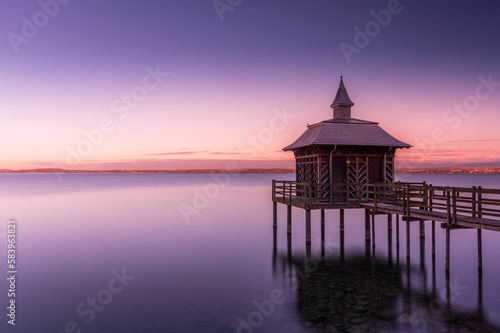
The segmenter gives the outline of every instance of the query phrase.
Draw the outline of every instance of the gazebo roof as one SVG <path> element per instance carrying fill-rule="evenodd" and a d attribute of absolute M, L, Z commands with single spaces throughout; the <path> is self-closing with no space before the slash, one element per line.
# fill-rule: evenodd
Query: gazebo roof
<path fill-rule="evenodd" d="M 351 108 L 354 104 L 350 99 L 341 76 L 340 83 L 334 101 L 331 106 L 334 111 L 334 118 L 313 125 L 309 125 L 306 131 L 294 142 L 282 149 L 286 151 L 308 146 L 313 145 L 333 145 L 356 146 L 375 146 L 401 148 L 410 148 L 411 145 L 396 139 L 380 127 L 378 123 L 374 122 L 351 118 Z"/>
<path fill-rule="evenodd" d="M 334 145 L 357 146 L 378 146 L 400 148 L 410 148 L 410 145 L 395 138 L 384 130 L 375 122 L 368 121 L 351 118 L 338 118 L 323 121 L 317 124 L 309 125 L 306 131 L 294 142 L 282 149 L 286 151 L 312 145 Z"/>

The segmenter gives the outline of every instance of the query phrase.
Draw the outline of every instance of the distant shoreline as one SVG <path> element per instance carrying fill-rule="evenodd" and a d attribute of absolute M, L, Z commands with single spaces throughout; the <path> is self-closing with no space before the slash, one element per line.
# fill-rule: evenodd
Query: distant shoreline
<path fill-rule="evenodd" d="M 500 168 L 486 168 L 447 168 L 425 169 L 406 169 L 396 170 L 395 173 L 404 174 L 500 174 Z"/>
<path fill-rule="evenodd" d="M 78 170 L 56 169 L 27 169 L 21 170 L 1 169 L 0 173 L 45 173 L 49 174 L 58 173 L 66 173 L 70 174 L 72 173 L 79 174 L 83 173 L 102 174 L 118 173 L 129 174 L 157 174 L 190 173 L 188 174 L 197 173 L 219 173 L 242 174 L 271 174 L 269 173 L 280 174 L 295 173 L 295 169 L 284 169 L 275 168 L 271 169 L 202 169 L 180 170 Z"/>
<path fill-rule="evenodd" d="M 75 170 L 59 169 L 24 169 L 20 170 L 4 169 L 0 169 L 0 173 L 23 173 L 27 174 L 40 173 L 55 174 L 53 173 L 80 174 L 109 174 L 113 173 L 128 174 L 183 174 L 206 173 L 250 174 L 291 174 L 295 173 L 295 169 L 280 168 L 262 169 L 235 169 L 231 170 L 225 169 L 201 169 L 179 170 Z M 404 169 L 396 170 L 395 173 L 404 174 L 500 174 L 500 168 L 486 168 L 455 168 L 415 169 Z"/>

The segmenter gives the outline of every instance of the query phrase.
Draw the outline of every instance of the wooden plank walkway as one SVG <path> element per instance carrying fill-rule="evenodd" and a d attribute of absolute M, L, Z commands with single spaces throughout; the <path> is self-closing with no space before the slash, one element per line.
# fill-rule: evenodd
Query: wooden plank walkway
<path fill-rule="evenodd" d="M 370 209 L 377 213 L 379 212 L 393 214 L 403 215 L 415 220 L 423 220 L 436 221 L 448 223 L 448 217 L 446 213 L 434 211 L 427 211 L 415 208 L 411 208 L 410 211 L 409 216 L 405 214 L 402 206 L 380 203 L 379 202 L 376 208 L 374 203 L 362 203 L 360 208 Z M 464 216 L 462 215 L 455 216 L 456 221 L 449 224 L 453 227 L 456 226 L 466 228 L 472 228 L 496 231 L 500 231 L 500 220 L 496 220 L 484 218 Z"/>
<path fill-rule="evenodd" d="M 471 228 L 500 231 L 500 189 L 485 189 L 481 187 L 473 187 L 469 188 L 433 186 L 425 183 L 405 183 L 401 182 L 393 183 L 365 184 L 304 184 L 291 181 L 279 181 L 273 180 L 272 197 L 273 202 L 301 208 L 307 211 L 318 209 L 348 209 L 359 208 L 368 209 L 373 214 L 384 213 L 401 215 L 408 220 L 429 220 L 442 222 L 451 228 Z"/>

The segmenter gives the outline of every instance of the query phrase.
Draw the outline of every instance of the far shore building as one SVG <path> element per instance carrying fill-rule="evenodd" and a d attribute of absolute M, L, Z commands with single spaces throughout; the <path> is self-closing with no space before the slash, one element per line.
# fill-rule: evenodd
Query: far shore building
<path fill-rule="evenodd" d="M 380 127 L 377 122 L 362 120 L 351 117 L 351 109 L 354 104 L 349 97 L 342 78 L 334 100 L 330 107 L 333 109 L 333 118 L 307 126 L 307 130 L 294 142 L 282 149 L 286 151 L 293 151 L 296 161 L 296 178 L 298 193 L 300 193 L 301 184 L 307 184 L 315 186 L 313 193 L 307 193 L 308 197 L 329 197 L 334 196 L 341 200 L 356 196 L 369 197 L 368 185 L 375 183 L 392 183 L 394 179 L 394 162 L 396 150 L 400 148 L 410 148 L 410 145 L 395 138 Z"/>

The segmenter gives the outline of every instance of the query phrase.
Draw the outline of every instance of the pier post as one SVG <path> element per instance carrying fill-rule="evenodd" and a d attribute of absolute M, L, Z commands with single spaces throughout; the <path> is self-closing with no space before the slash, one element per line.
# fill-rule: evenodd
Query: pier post
<path fill-rule="evenodd" d="M 451 229 L 450 225 L 446 225 L 446 248 L 445 269 L 446 293 L 446 297 L 447 309 L 448 313 L 450 313 L 451 307 L 451 290 L 450 269 L 450 245 L 451 239 L 450 235 Z"/>
<path fill-rule="evenodd" d="M 422 220 L 420 221 L 419 222 L 420 238 L 423 239 L 425 239 L 425 221 Z"/>
<path fill-rule="evenodd" d="M 321 257 L 324 258 L 325 256 L 325 212 L 323 208 L 321 211 Z"/>
<path fill-rule="evenodd" d="M 392 247 L 393 249 L 392 242 L 392 214 L 388 214 L 387 219 L 388 217 L 388 250 L 389 262 L 389 266 L 392 266 Z"/>
<path fill-rule="evenodd" d="M 345 215 L 344 213 L 344 209 L 340 209 L 339 211 L 339 215 L 340 221 L 339 226 L 340 244 L 340 258 L 342 264 L 345 260 L 345 236 L 344 231 L 345 233 L 344 224 Z"/>
<path fill-rule="evenodd" d="M 477 235 L 478 257 L 478 308 L 481 315 L 483 312 L 483 285 L 482 264 L 482 231 L 481 229 L 477 229 Z"/>
<path fill-rule="evenodd" d="M 447 221 L 446 223 L 449 224 L 452 222 L 451 209 L 451 202 L 450 191 L 449 187 L 446 191 L 446 197 Z"/>
<path fill-rule="evenodd" d="M 291 205 L 287 205 L 287 234 L 290 235 L 291 235 L 292 231 L 292 207 Z"/>
<path fill-rule="evenodd" d="M 428 187 L 426 182 L 424 181 L 422 186 L 423 194 L 423 203 L 424 207 L 420 208 L 427 211 L 429 206 L 428 203 Z"/>
<path fill-rule="evenodd" d="M 370 211 L 367 209 L 365 209 L 365 241 L 367 242 L 371 242 L 371 238 L 370 223 Z"/>
<path fill-rule="evenodd" d="M 472 217 L 474 217 L 475 218 L 477 214 L 477 196 L 476 194 L 477 190 L 476 186 L 472 186 Z"/>
<path fill-rule="evenodd" d="M 324 250 L 325 234 L 325 210 L 323 209 L 321 209 L 321 242 L 323 246 L 323 250 Z"/>
<path fill-rule="evenodd" d="M 387 217 L 387 223 L 388 233 L 388 237 L 392 236 L 393 226 L 392 214 L 388 214 Z"/>
<path fill-rule="evenodd" d="M 273 272 L 274 276 L 276 274 L 276 270 L 277 252 L 277 228 L 273 228 L 273 249 L 272 264 Z"/>
<path fill-rule="evenodd" d="M 307 257 L 310 257 L 311 255 L 311 210 L 307 209 L 306 210 L 306 217 L 305 215 L 306 222 L 305 220 L 306 226 L 306 251 Z"/>
<path fill-rule="evenodd" d="M 406 257 L 407 265 L 409 265 L 410 261 L 410 226 L 410 222 L 409 219 L 406 223 L 406 240 L 407 244 L 406 253 Z"/>
<path fill-rule="evenodd" d="M 341 240 L 343 240 L 345 228 L 344 225 L 345 216 L 344 209 L 340 209 L 339 215 L 340 221 L 339 227 L 340 229 Z"/>
<path fill-rule="evenodd" d="M 375 254 L 375 243 L 376 239 L 375 234 L 375 214 L 372 214 L 371 219 L 372 237 L 372 247 L 371 254 L 372 274 L 375 274 L 375 261 L 376 263 Z"/>
<path fill-rule="evenodd" d="M 436 234 L 435 229 L 435 222 L 436 221 L 432 220 L 432 256 L 434 261 L 435 259 L 436 252 L 435 249 Z"/>
<path fill-rule="evenodd" d="M 446 249 L 445 270 L 446 292 L 446 307 L 449 314 L 451 310 L 451 291 L 450 270 L 450 246 L 451 241 L 450 234 L 451 230 L 450 225 L 446 224 Z"/>
<path fill-rule="evenodd" d="M 432 251 L 431 249 L 432 255 L 432 277 L 433 293 L 435 296 L 436 290 L 436 259 L 435 242 L 436 238 L 435 227 L 435 222 L 436 221 L 432 220 L 432 237 L 431 241 L 432 245 Z"/>
<path fill-rule="evenodd" d="M 375 252 L 375 239 L 376 241 L 375 232 L 375 215 L 374 213 L 371 217 L 371 221 L 372 235 L 372 253 L 374 256 Z"/>
<path fill-rule="evenodd" d="M 273 228 L 276 229 L 277 229 L 277 202 L 273 202 Z"/>
<path fill-rule="evenodd" d="M 457 191 L 455 187 L 452 190 L 452 214 L 453 218 L 452 221 L 455 225 L 457 222 Z"/>
<path fill-rule="evenodd" d="M 400 248 L 400 229 L 399 231 L 400 221 L 399 216 L 400 215 L 396 214 L 396 262 L 399 267 Z"/>
<path fill-rule="evenodd" d="M 408 221 L 410 220 L 411 216 L 411 193 L 410 184 L 406 184 L 406 197 L 407 195 L 406 202 L 406 214 Z"/>
<path fill-rule="evenodd" d="M 482 188 L 483 187 L 479 186 L 477 188 L 478 193 L 477 194 L 477 217 L 481 218 L 482 216 Z"/>
<path fill-rule="evenodd" d="M 291 234 L 287 234 L 287 252 L 289 261 L 291 262 L 292 243 L 292 236 Z"/>
<path fill-rule="evenodd" d="M 370 248 L 371 240 L 370 221 L 370 211 L 367 209 L 365 209 L 365 248 L 366 256 L 369 257 L 370 257 Z"/>
<path fill-rule="evenodd" d="M 306 241 L 307 243 L 311 243 L 311 210 L 307 209 L 306 212 Z"/>
<path fill-rule="evenodd" d="M 479 274 L 482 274 L 482 231 L 481 229 L 477 229 L 477 240 L 478 258 L 478 270 Z"/>
<path fill-rule="evenodd" d="M 277 228 L 273 228 L 273 252 L 277 252 Z"/>
<path fill-rule="evenodd" d="M 420 236 L 420 268 L 422 271 L 425 270 L 425 237 Z M 420 222 L 423 223 L 423 221 Z"/>
<path fill-rule="evenodd" d="M 426 290 L 427 288 L 427 276 L 425 264 L 425 221 L 421 220 L 423 221 L 419 221 L 420 237 L 420 269 L 423 274 L 423 283 Z"/>
<path fill-rule="evenodd" d="M 450 264 L 450 228 L 447 224 L 446 229 L 446 251 L 445 268 L 446 272 L 449 276 Z"/>

